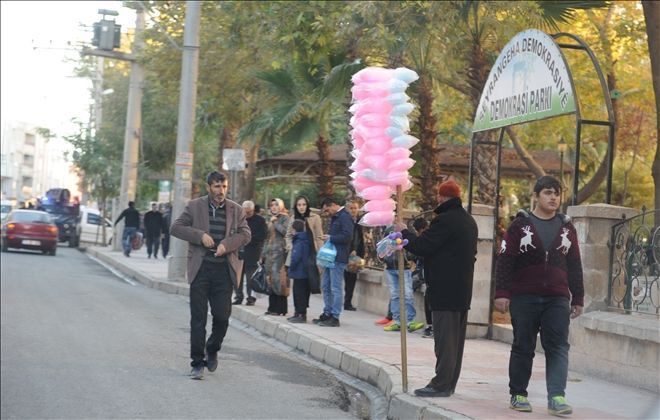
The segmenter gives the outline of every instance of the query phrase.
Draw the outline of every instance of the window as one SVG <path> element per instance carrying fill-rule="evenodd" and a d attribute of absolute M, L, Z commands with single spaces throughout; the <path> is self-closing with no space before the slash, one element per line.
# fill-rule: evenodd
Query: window
<path fill-rule="evenodd" d="M 87 223 L 90 224 L 95 225 L 99 225 L 101 224 L 100 220 L 100 216 L 95 214 L 89 213 L 87 215 Z"/>
<path fill-rule="evenodd" d="M 34 134 L 25 133 L 25 143 L 29 145 L 35 145 L 36 143 L 36 138 Z"/>
<path fill-rule="evenodd" d="M 28 176 L 23 176 L 22 179 L 22 183 L 24 187 L 32 187 L 33 185 L 33 178 Z"/>
<path fill-rule="evenodd" d="M 24 154 L 23 157 L 23 162 L 24 164 L 29 166 L 33 166 L 34 162 L 34 156 L 29 154 Z"/>

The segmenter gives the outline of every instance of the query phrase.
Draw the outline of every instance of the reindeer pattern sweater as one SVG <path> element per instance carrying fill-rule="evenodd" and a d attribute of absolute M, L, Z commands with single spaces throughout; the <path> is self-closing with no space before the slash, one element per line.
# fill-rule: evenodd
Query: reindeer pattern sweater
<path fill-rule="evenodd" d="M 584 289 L 583 282 L 583 275 L 576 231 L 568 216 L 559 213 L 562 224 L 550 246 L 546 250 L 530 217 L 526 211 L 520 211 L 508 229 L 504 236 L 496 263 L 496 287 L 495 298 L 508 298 L 519 295 L 564 296 L 571 300 L 571 305 L 583 306 Z"/>

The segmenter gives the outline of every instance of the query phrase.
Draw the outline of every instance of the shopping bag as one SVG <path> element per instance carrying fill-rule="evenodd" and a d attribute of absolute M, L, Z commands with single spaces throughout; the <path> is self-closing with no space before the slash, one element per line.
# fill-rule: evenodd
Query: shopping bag
<path fill-rule="evenodd" d="M 268 283 L 266 277 L 266 271 L 263 265 L 259 262 L 258 267 L 252 275 L 250 279 L 251 289 L 258 293 L 269 295 L 272 293 L 271 287 Z"/>
<path fill-rule="evenodd" d="M 131 246 L 132 250 L 137 250 L 141 249 L 142 246 L 144 241 L 143 240 L 143 235 L 141 232 L 137 231 L 131 236 Z"/>
<path fill-rule="evenodd" d="M 326 268 L 335 268 L 335 261 L 337 253 L 336 248 L 333 243 L 327 240 L 319 250 L 316 257 L 317 265 Z"/>

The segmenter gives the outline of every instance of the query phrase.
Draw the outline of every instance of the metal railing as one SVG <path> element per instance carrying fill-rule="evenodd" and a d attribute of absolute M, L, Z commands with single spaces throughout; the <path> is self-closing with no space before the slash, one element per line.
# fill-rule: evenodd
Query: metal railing
<path fill-rule="evenodd" d="M 658 216 L 660 209 L 648 211 L 643 207 L 642 213 L 632 218 L 623 220 L 612 226 L 611 235 L 609 242 L 610 254 L 608 301 L 609 307 L 629 313 L 634 312 L 652 314 L 660 316 L 660 286 L 659 282 L 660 268 L 660 226 L 655 226 L 654 221 Z"/>

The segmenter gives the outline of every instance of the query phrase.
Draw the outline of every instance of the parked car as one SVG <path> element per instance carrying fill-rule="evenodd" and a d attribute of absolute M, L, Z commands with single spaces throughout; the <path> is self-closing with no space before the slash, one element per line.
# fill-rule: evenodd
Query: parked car
<path fill-rule="evenodd" d="M 10 212 L 6 219 L 3 221 L 1 229 L 1 248 L 4 253 L 10 248 L 15 248 L 36 250 L 40 250 L 45 254 L 56 255 L 58 239 L 58 228 L 49 214 L 43 211 L 18 209 Z"/>
<path fill-rule="evenodd" d="M 95 209 L 83 206 L 80 207 L 80 220 L 77 226 L 79 241 L 84 242 L 98 244 L 103 244 L 103 226 L 101 223 L 102 217 L 99 211 Z M 113 235 L 113 225 L 109 219 L 105 218 L 106 234 L 106 244 L 111 244 Z"/>

